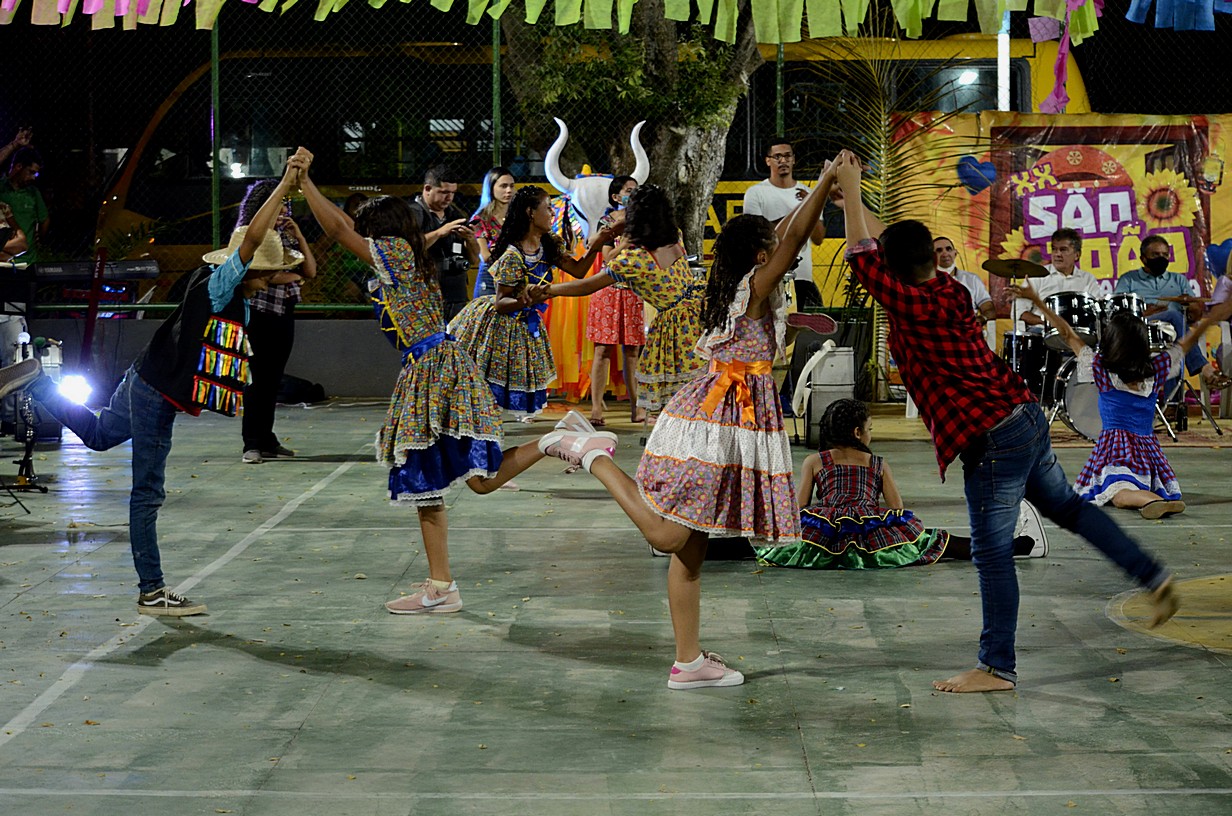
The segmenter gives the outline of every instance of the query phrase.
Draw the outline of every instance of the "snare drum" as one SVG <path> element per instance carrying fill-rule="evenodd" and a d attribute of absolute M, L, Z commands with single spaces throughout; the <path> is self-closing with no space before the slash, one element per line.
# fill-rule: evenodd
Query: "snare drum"
<path fill-rule="evenodd" d="M 1162 321 L 1148 321 L 1146 325 L 1151 351 L 1155 353 L 1166 351 L 1176 342 L 1176 330 L 1172 325 Z"/>
<path fill-rule="evenodd" d="M 1049 296 L 1045 301 L 1046 305 L 1060 317 L 1066 321 L 1088 346 L 1095 347 L 1098 343 L 1102 327 L 1102 315 L 1099 302 L 1084 293 L 1064 292 Z M 1057 328 L 1050 325 L 1044 331 L 1044 342 L 1048 347 L 1058 351 L 1069 351 L 1068 346 Z"/>
<path fill-rule="evenodd" d="M 1147 304 L 1138 294 L 1127 292 L 1111 295 L 1105 303 L 1104 316 L 1105 322 L 1118 312 L 1127 312 L 1145 320 Z"/>
<path fill-rule="evenodd" d="M 1021 376 L 1033 393 L 1040 394 L 1043 388 L 1046 353 L 1043 336 L 1039 334 L 1007 332 L 1003 334 L 1002 356 L 1006 363 Z"/>
<path fill-rule="evenodd" d="M 1094 382 L 1078 382 L 1078 361 L 1076 357 L 1070 357 L 1059 369 L 1053 384 L 1054 403 L 1058 406 L 1058 415 L 1067 426 L 1080 435 L 1093 442 L 1097 439 L 1102 430 L 1102 421 L 1099 410 L 1099 400 L 1098 389 Z"/>

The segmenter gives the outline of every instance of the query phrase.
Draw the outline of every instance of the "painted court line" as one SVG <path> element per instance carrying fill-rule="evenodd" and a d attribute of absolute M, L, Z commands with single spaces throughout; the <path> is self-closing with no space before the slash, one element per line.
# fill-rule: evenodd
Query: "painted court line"
<path fill-rule="evenodd" d="M 75 685 L 92 666 L 144 631 L 155 619 L 149 616 L 140 616 L 135 625 L 90 651 L 85 657 L 71 665 L 39 696 L 0 729 L 0 747 L 21 734 L 48 708 Z M 186 593 L 206 578 L 228 564 L 307 501 L 316 495 L 357 463 L 353 461 L 342 464 L 326 477 L 287 504 L 276 514 L 260 525 L 222 555 L 174 588 L 176 592 Z"/>
<path fill-rule="evenodd" d="M 301 799 L 347 801 L 405 800 L 410 795 L 416 799 L 466 801 L 574 801 L 585 802 L 691 800 L 731 801 L 750 800 L 766 801 L 823 799 L 828 800 L 901 801 L 946 799 L 965 800 L 1030 798 L 1035 799 L 1096 797 L 1140 799 L 1145 796 L 1164 797 L 1222 796 L 1232 794 L 1232 788 L 1110 789 L 948 791 L 939 790 L 882 792 L 874 791 L 843 791 L 719 792 L 708 790 L 635 793 L 505 792 L 353 792 L 264 790 L 66 790 L 62 788 L 11 788 L 0 788 L 0 795 L 11 796 L 110 797 L 210 799 Z"/>

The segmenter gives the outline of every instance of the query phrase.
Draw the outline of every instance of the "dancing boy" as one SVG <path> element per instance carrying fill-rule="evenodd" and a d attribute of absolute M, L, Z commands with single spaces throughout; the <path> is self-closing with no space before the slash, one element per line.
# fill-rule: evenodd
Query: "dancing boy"
<path fill-rule="evenodd" d="M 1167 570 L 1130 539 L 1103 511 L 1076 496 L 1051 449 L 1047 419 L 1020 377 L 989 349 L 963 286 L 948 275 L 936 275 L 931 232 L 918 221 L 907 220 L 885 227 L 864 208 L 860 195 L 861 165 L 849 153 L 839 158 L 836 173 L 842 194 L 847 230 L 847 259 L 857 277 L 888 313 L 891 329 L 889 344 L 906 386 L 932 436 L 942 478 L 949 463 L 961 458 L 971 530 L 973 560 L 978 572 L 984 621 L 976 667 L 932 684 L 946 692 L 987 692 L 1013 689 L 1017 683 L 1015 645 L 1019 592 L 1013 558 L 1013 539 L 1021 501 L 1025 497 L 1055 523 L 1092 543 L 1152 594 L 1154 628 L 1169 619 L 1179 607 Z"/>

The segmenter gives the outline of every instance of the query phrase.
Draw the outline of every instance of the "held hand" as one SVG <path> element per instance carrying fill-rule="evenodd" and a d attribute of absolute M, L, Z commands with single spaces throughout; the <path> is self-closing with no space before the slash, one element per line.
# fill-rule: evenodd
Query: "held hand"
<path fill-rule="evenodd" d="M 303 147 L 299 147 L 295 153 L 288 158 L 286 167 L 282 181 L 288 185 L 298 187 L 303 177 L 307 175 L 312 159 L 312 154 Z"/>
<path fill-rule="evenodd" d="M 31 143 L 33 131 L 31 127 L 20 127 L 13 141 L 13 145 L 18 148 L 27 146 Z"/>
<path fill-rule="evenodd" d="M 523 294 L 524 305 L 528 306 L 538 304 L 550 299 L 551 296 L 549 292 L 550 284 L 539 284 L 527 287 Z"/>
<path fill-rule="evenodd" d="M 860 179 L 862 171 L 857 158 L 849 151 L 844 150 L 835 159 L 835 176 L 844 194 L 858 194 L 860 187 Z"/>

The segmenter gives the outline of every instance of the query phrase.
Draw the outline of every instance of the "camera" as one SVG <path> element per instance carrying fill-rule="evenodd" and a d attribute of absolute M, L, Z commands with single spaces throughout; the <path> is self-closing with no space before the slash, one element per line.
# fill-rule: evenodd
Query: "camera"
<path fill-rule="evenodd" d="M 450 254 L 442 258 L 439 264 L 439 270 L 445 274 L 459 274 L 467 272 L 471 264 L 465 255 Z"/>

